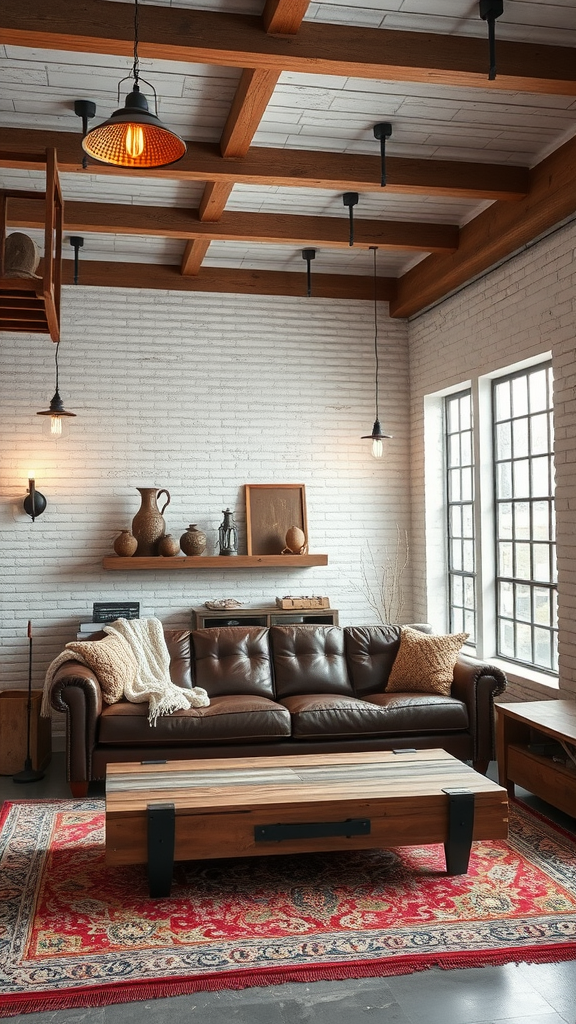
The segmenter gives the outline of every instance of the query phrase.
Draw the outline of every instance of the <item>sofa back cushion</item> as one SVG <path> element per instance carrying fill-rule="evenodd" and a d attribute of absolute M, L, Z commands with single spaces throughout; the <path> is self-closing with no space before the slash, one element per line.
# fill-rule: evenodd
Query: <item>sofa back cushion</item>
<path fill-rule="evenodd" d="M 274 690 L 268 641 L 268 630 L 263 627 L 237 626 L 207 628 L 191 631 L 194 685 L 205 688 L 210 698 L 217 696 L 251 694 L 270 698 L 274 698 Z"/>
<path fill-rule="evenodd" d="M 370 626 L 349 626 L 344 628 L 346 656 L 349 674 L 353 684 L 355 694 L 360 697 L 385 690 L 389 675 L 400 645 L 400 626 L 387 624 Z"/>
<path fill-rule="evenodd" d="M 191 647 L 189 630 L 175 630 L 165 629 L 164 634 L 170 657 L 170 675 L 173 683 L 188 690 L 193 687 L 191 671 Z"/>
<path fill-rule="evenodd" d="M 335 626 L 307 625 L 270 626 L 270 639 L 273 657 L 276 694 L 278 699 L 300 694 L 319 694 L 323 693 L 355 695 L 347 672 L 344 645 L 343 629 Z"/>

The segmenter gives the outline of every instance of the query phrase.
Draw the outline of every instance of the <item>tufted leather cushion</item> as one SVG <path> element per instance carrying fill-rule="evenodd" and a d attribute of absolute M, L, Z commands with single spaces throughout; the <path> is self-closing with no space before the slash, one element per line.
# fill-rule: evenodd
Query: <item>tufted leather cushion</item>
<path fill-rule="evenodd" d="M 218 695 L 249 694 L 273 698 L 274 694 L 267 629 L 263 627 L 236 626 L 238 627 L 205 628 L 191 632 L 194 666 L 194 679 L 195 685 L 205 688 L 211 700 Z"/>
<path fill-rule="evenodd" d="M 171 630 L 165 629 L 164 634 L 170 657 L 170 675 L 173 683 L 185 689 L 192 689 L 193 685 L 191 673 L 191 657 L 190 630 Z"/>
<path fill-rule="evenodd" d="M 381 692 L 385 689 L 389 675 L 400 645 L 400 625 L 382 625 L 365 627 L 351 626 L 344 628 L 346 655 L 349 673 L 357 696 L 364 697 L 372 693 Z"/>
<path fill-rule="evenodd" d="M 277 700 L 303 693 L 320 693 L 341 694 L 354 697 L 354 692 L 348 677 L 344 649 L 343 631 L 339 627 L 314 625 L 270 626 L 270 637 L 273 654 Z"/>

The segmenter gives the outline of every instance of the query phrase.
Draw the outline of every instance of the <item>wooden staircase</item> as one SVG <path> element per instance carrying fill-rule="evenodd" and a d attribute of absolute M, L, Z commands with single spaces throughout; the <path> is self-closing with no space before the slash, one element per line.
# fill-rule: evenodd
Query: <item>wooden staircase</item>
<path fill-rule="evenodd" d="M 38 160 L 46 166 L 46 192 L 19 190 L 0 190 L 0 331 L 49 334 L 54 342 L 58 342 L 60 337 L 61 262 L 62 258 L 63 204 L 55 149 L 48 149 Z M 4 255 L 7 225 L 9 221 L 9 199 L 29 199 L 45 203 L 44 244 L 44 258 L 42 264 L 42 277 L 36 278 L 5 277 Z"/>

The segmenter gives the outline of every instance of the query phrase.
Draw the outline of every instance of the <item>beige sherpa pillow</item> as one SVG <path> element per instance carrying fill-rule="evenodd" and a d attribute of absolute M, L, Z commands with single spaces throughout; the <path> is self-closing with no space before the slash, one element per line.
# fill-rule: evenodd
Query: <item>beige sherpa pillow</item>
<path fill-rule="evenodd" d="M 130 647 L 121 637 L 114 635 L 108 635 L 104 639 L 93 641 L 76 641 L 67 643 L 66 648 L 79 655 L 79 660 L 83 661 L 95 674 L 98 679 L 102 691 L 103 699 L 109 704 L 115 703 L 122 699 L 125 686 L 135 683 L 138 667 L 136 659 Z"/>
<path fill-rule="evenodd" d="M 449 696 L 453 680 L 453 672 L 459 651 L 470 634 L 464 633 L 445 635 L 429 635 L 402 625 L 400 646 L 392 667 L 385 692 L 426 692 Z"/>

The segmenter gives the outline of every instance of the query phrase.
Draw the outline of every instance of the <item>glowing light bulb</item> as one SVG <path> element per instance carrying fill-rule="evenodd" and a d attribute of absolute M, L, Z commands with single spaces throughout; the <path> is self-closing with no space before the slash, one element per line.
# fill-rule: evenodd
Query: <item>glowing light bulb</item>
<path fill-rule="evenodd" d="M 372 456 L 375 458 L 381 458 L 383 454 L 383 443 L 381 439 L 374 438 L 372 441 Z"/>
<path fill-rule="evenodd" d="M 59 416 L 50 416 L 50 434 L 55 437 L 60 437 L 62 434 L 62 418 Z"/>
<path fill-rule="evenodd" d="M 125 147 L 127 152 L 132 158 L 136 158 L 140 156 L 144 149 L 144 134 L 142 128 L 138 125 L 128 124 L 125 139 Z"/>

